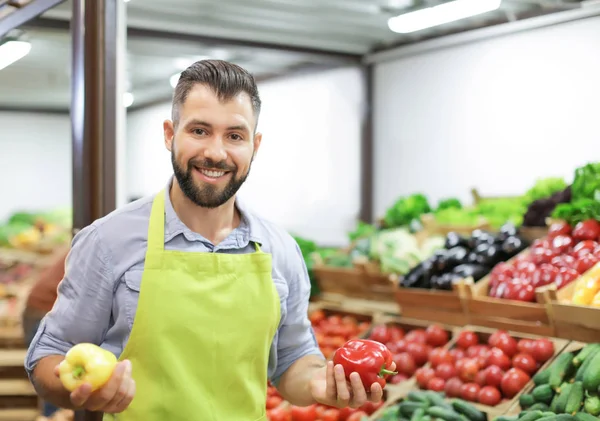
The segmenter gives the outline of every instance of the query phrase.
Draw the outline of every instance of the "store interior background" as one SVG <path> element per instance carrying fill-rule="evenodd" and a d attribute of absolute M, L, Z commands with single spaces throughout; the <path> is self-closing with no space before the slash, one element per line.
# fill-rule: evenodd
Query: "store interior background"
<path fill-rule="evenodd" d="M 451 196 L 469 201 L 472 186 L 492 197 L 525 191 L 538 177 L 559 176 L 572 179 L 572 169 L 600 156 L 599 128 L 600 90 L 600 16 L 404 57 L 376 64 L 374 96 L 374 212 L 378 217 L 400 195 L 423 191 L 432 201 Z M 261 81 L 259 85 L 264 106 L 258 126 L 265 139 L 241 196 L 258 213 L 285 227 L 289 231 L 327 245 L 346 245 L 348 231 L 354 228 L 360 207 L 361 121 L 365 111 L 363 75 L 359 66 L 340 66 L 327 70 L 310 69 Z M 0 72 L 0 98 L 3 110 L 0 114 L 0 166 L 4 178 L 0 190 L 0 220 L 20 209 L 32 210 L 71 206 L 71 137 L 68 111 L 43 109 L 69 101 L 70 40 L 67 32 L 61 36 L 51 31 L 31 31 L 32 51 L 28 56 Z M 156 52 L 166 50 L 164 42 L 130 42 L 127 48 L 140 50 L 130 53 L 132 74 L 148 75 L 145 87 L 133 87 L 134 101 L 127 113 L 125 158 L 125 172 L 118 177 L 126 198 L 152 194 L 163 187 L 172 171 L 169 156 L 163 144 L 162 121 L 170 116 L 170 77 L 187 60 L 211 54 L 206 48 L 170 45 L 172 52 L 161 57 Z M 251 50 L 245 54 L 262 72 L 287 58 L 293 66 L 294 55 L 275 52 L 260 54 Z M 27 106 L 19 106 L 20 111 L 7 111 L 7 98 L 16 98 L 27 84 Z M 145 91 L 161 94 L 163 101 L 150 100 L 151 106 L 139 106 Z M 38 60 L 55 61 L 53 66 L 40 66 Z M 164 78 L 160 79 L 155 63 L 161 63 Z M 31 102 L 37 89 L 39 104 Z"/>

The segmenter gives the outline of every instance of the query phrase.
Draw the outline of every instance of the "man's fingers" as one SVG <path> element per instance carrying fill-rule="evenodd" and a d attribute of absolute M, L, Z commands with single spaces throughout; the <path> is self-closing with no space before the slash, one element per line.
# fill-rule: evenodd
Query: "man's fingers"
<path fill-rule="evenodd" d="M 120 387 L 117 393 L 112 401 L 105 407 L 103 412 L 108 413 L 117 413 L 121 412 L 128 407 L 132 400 L 135 394 L 135 381 L 130 377 L 126 377 Z"/>
<path fill-rule="evenodd" d="M 339 364 L 334 367 L 335 382 L 337 391 L 337 402 L 339 407 L 347 406 L 350 400 L 350 393 L 345 375 L 344 368 Z"/>
<path fill-rule="evenodd" d="M 336 381 L 334 373 L 334 364 L 332 361 L 328 361 L 326 371 L 326 395 L 328 399 L 333 400 L 337 399 L 337 394 Z"/>
<path fill-rule="evenodd" d="M 131 364 L 128 360 L 117 363 L 112 375 L 106 384 L 101 388 L 95 391 L 89 400 L 88 405 L 86 405 L 86 409 L 93 411 L 99 411 L 106 407 L 109 402 L 111 402 L 117 393 L 125 377 L 127 372 L 131 373 Z"/>
<path fill-rule="evenodd" d="M 374 382 L 371 386 L 371 392 L 370 401 L 374 403 L 377 403 L 382 400 L 383 396 L 383 390 L 380 384 Z"/>
<path fill-rule="evenodd" d="M 353 398 L 350 407 L 354 409 L 361 407 L 367 400 L 367 395 L 366 391 L 359 374 L 355 372 L 350 374 L 350 380 L 352 388 L 352 392 Z"/>
<path fill-rule="evenodd" d="M 92 388 L 90 384 L 85 383 L 73 391 L 70 396 L 70 399 L 73 405 L 78 408 L 83 407 L 84 405 L 90 397 L 92 393 Z"/>

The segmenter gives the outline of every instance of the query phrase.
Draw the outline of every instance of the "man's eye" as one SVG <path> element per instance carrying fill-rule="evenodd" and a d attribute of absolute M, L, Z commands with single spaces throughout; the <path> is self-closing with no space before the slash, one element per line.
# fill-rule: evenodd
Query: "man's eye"
<path fill-rule="evenodd" d="M 193 133 L 197 135 L 202 135 L 206 133 L 204 129 L 195 129 L 194 128 Z"/>
<path fill-rule="evenodd" d="M 231 140 L 242 140 L 242 137 L 240 135 L 236 134 L 232 134 L 229 136 L 233 139 Z"/>

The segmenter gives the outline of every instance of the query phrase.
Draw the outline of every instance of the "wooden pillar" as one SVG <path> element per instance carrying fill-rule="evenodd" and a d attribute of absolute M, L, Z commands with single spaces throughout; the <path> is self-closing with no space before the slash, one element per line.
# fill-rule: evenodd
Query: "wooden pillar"
<path fill-rule="evenodd" d="M 374 71 L 372 63 L 363 65 L 363 72 L 365 95 L 365 107 L 362 118 L 361 149 L 361 198 L 360 219 L 367 223 L 374 223 L 374 166 L 373 162 L 374 158 L 373 135 L 373 88 Z"/>

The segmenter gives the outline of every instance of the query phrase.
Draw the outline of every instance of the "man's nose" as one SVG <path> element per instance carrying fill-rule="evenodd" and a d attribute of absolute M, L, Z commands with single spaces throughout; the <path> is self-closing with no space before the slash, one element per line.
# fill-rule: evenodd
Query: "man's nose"
<path fill-rule="evenodd" d="M 206 145 L 204 152 L 204 156 L 209 159 L 215 162 L 219 162 L 224 160 L 228 157 L 224 147 L 223 139 L 219 136 L 214 136 Z"/>

